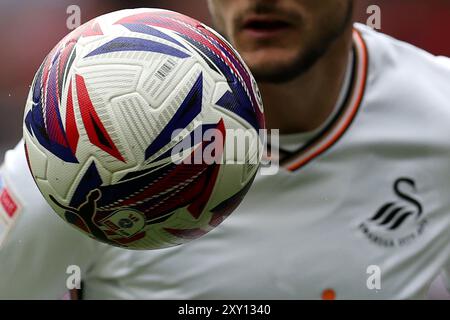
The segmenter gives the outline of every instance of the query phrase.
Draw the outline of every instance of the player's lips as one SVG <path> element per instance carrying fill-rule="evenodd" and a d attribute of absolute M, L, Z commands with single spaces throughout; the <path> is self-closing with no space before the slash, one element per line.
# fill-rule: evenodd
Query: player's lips
<path fill-rule="evenodd" d="M 295 26 L 290 22 L 288 20 L 273 16 L 261 15 L 256 15 L 254 16 L 250 16 L 243 20 L 242 24 L 240 29 L 246 36 L 258 39 L 266 39 L 273 38 L 279 36 L 282 32 L 286 32 Z"/>

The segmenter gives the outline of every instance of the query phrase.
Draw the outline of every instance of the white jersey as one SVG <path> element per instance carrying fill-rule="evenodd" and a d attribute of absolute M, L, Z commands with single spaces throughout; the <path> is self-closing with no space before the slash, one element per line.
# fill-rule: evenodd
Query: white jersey
<path fill-rule="evenodd" d="M 219 227 L 200 239 L 186 245 L 168 249 L 143 252 L 125 251 L 95 242 L 68 227 L 53 214 L 40 195 L 28 172 L 22 146 L 9 153 L 1 173 L 8 196 L 2 200 L 3 232 L 9 231 L 0 250 L 0 298 L 59 298 L 66 292 L 67 269 L 68 265 L 78 265 L 82 270 L 85 298 L 211 299 L 376 299 L 387 298 L 400 299 L 423 298 L 431 282 L 450 262 L 450 72 L 450 60 L 437 57 L 360 25 L 356 25 L 354 35 L 354 54 L 343 102 L 327 123 L 296 150 L 289 148 L 283 154 L 282 169 L 274 176 L 258 176 L 240 207 Z"/>

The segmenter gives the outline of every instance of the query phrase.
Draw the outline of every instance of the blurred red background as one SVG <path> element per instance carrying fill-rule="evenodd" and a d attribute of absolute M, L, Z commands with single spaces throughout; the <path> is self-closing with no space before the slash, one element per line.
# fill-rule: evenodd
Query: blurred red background
<path fill-rule="evenodd" d="M 85 22 L 98 15 L 123 8 L 144 7 L 159 7 L 175 10 L 191 16 L 210 24 L 210 20 L 206 5 L 206 0 L 183 1 L 179 0 L 116 1 L 86 0 L 41 0 L 37 1 L 29 0 L 1 0 L 0 5 L 0 42 L 2 46 L 0 54 L 0 158 L 5 150 L 13 146 L 20 139 L 22 127 L 21 123 L 24 105 L 31 81 L 35 72 L 45 56 L 56 43 L 69 31 L 66 26 L 66 21 L 68 17 L 66 10 L 69 5 L 76 4 L 81 8 L 81 22 Z M 368 17 L 367 8 L 371 5 L 378 5 L 381 9 L 381 23 L 382 31 L 417 45 L 437 54 L 450 56 L 450 43 L 447 39 L 447 33 L 450 29 L 450 0 L 380 0 L 376 1 L 356 0 L 355 21 L 366 22 Z"/>

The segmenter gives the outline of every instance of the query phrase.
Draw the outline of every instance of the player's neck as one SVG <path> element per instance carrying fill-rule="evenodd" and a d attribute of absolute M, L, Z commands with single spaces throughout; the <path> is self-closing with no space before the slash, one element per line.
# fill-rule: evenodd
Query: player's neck
<path fill-rule="evenodd" d="M 307 72 L 290 82 L 281 84 L 260 83 L 260 87 L 263 95 L 267 127 L 270 129 L 280 129 L 280 133 L 285 134 L 298 133 L 311 131 L 321 126 L 328 118 L 333 111 L 340 94 L 342 88 L 349 59 L 348 59 L 352 44 L 352 31 L 351 29 L 337 40 L 323 57 Z"/>

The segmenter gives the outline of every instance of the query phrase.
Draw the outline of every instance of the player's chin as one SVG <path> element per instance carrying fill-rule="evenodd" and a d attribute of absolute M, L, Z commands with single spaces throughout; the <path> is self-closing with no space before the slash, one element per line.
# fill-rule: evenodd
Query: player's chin
<path fill-rule="evenodd" d="M 252 51 L 248 51 L 242 52 L 242 56 L 247 63 L 252 72 L 257 75 L 266 73 L 268 74 L 277 73 L 290 68 L 291 66 L 295 65 L 300 55 L 300 50 L 290 50 L 286 48 L 268 48 Z"/>
<path fill-rule="evenodd" d="M 299 40 L 295 33 L 279 33 L 269 34 L 271 35 L 266 37 L 262 36 L 250 36 L 246 33 L 240 32 L 233 38 L 235 43 L 234 43 L 238 50 L 243 51 L 255 51 L 288 50 L 293 48 L 299 46 Z"/>
<path fill-rule="evenodd" d="M 266 68 L 256 69 L 253 72 L 253 76 L 254 76 L 259 85 L 263 86 L 264 84 L 279 85 L 289 82 L 293 80 L 297 77 L 297 74 L 293 74 L 291 69 L 286 68 L 282 69 L 274 67 L 270 67 Z"/>

